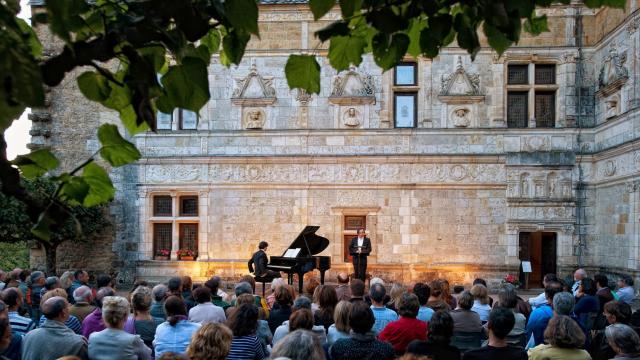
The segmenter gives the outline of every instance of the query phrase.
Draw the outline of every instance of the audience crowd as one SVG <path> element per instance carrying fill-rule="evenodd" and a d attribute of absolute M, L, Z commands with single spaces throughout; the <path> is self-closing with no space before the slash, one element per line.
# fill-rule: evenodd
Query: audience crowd
<path fill-rule="evenodd" d="M 217 275 L 202 284 L 193 284 L 190 276 L 175 277 L 152 287 L 144 281 L 137 282 L 131 292 L 116 291 L 111 276 L 99 275 L 92 282 L 87 271 L 66 272 L 58 278 L 41 272 L 16 269 L 8 273 L 0 272 L 0 360 L 22 360 L 203 359 L 237 360 L 264 359 L 321 360 L 399 359 L 464 360 L 502 359 L 563 360 L 640 359 L 640 311 L 631 311 L 635 294 L 632 278 L 623 275 L 614 286 L 603 273 L 590 278 L 584 269 L 576 269 L 572 280 L 562 281 L 554 273 L 543 276 L 543 293 L 524 301 L 513 284 L 501 283 L 489 289 L 485 280 L 476 279 L 469 291 L 457 285 L 452 293 L 449 282 L 443 279 L 406 285 L 395 283 L 388 287 L 380 278 L 371 278 L 368 289 L 364 282 L 342 273 L 337 276 L 337 286 L 319 284 L 315 279 L 308 279 L 301 295 L 280 277 L 271 283 L 268 296 L 257 296 L 255 280 L 249 275 L 234 284 L 232 294 L 225 292 L 225 285 Z"/>

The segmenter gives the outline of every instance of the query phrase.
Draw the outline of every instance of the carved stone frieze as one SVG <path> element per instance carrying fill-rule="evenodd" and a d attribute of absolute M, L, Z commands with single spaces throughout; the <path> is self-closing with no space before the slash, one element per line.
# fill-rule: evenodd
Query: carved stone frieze
<path fill-rule="evenodd" d="M 276 100 L 276 92 L 273 86 L 273 77 L 264 77 L 259 74 L 255 64 L 253 64 L 249 73 L 246 77 L 235 79 L 236 83 L 236 87 L 233 92 L 231 99 L 232 103 L 236 105 L 257 106 L 261 106 L 273 104 Z"/>
<path fill-rule="evenodd" d="M 516 169 L 509 169 L 507 172 L 507 197 L 511 199 L 536 199 L 537 201 L 546 199 L 554 201 L 561 199 L 569 199 L 573 196 L 572 191 L 571 170 L 565 170 L 549 171 L 547 170 L 523 171 Z"/>
<path fill-rule="evenodd" d="M 203 175 L 202 166 L 198 165 L 148 165 L 145 172 L 146 176 L 146 182 L 151 183 L 165 183 L 188 182 L 206 182 L 206 174 Z"/>
<path fill-rule="evenodd" d="M 332 103 L 342 105 L 350 105 L 371 104 L 375 104 L 375 87 L 371 75 L 359 72 L 354 66 L 347 71 L 334 77 L 333 82 L 332 91 L 329 100 Z"/>

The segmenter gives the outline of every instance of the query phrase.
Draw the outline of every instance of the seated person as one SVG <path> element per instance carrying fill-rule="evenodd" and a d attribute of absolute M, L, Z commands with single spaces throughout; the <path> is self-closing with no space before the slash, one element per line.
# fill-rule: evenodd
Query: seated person
<path fill-rule="evenodd" d="M 253 254 L 251 259 L 248 262 L 248 267 L 250 272 L 257 276 L 261 277 L 274 278 L 281 277 L 280 273 L 275 271 L 269 270 L 267 268 L 268 262 L 268 257 L 266 253 L 269 244 L 265 241 L 261 241 L 259 244 L 259 249 Z"/>
<path fill-rule="evenodd" d="M 449 344 L 453 335 L 454 321 L 448 312 L 442 310 L 436 312 L 432 317 L 429 323 L 429 332 L 428 339 L 424 341 L 415 340 L 410 343 L 407 349 L 407 354 L 412 354 L 428 356 L 431 360 L 457 360 L 461 358 L 460 350 L 456 347 Z"/>
<path fill-rule="evenodd" d="M 512 310 L 504 307 L 495 307 L 489 314 L 487 326 L 489 334 L 489 340 L 488 345 L 481 348 L 468 351 L 463 358 L 465 360 L 482 360 L 501 359 L 528 360 L 527 354 L 523 348 L 517 346 L 509 345 L 506 340 L 508 335 L 511 331 L 515 324 L 515 317 Z"/>
<path fill-rule="evenodd" d="M 390 342 L 397 354 L 403 354 L 406 350 L 409 343 L 414 340 L 426 340 L 427 336 L 427 324 L 423 321 L 416 319 L 419 311 L 419 303 L 417 295 L 404 293 L 402 296 L 398 305 L 398 312 L 400 319 L 392 322 L 387 325 L 378 336 L 380 340 Z"/>

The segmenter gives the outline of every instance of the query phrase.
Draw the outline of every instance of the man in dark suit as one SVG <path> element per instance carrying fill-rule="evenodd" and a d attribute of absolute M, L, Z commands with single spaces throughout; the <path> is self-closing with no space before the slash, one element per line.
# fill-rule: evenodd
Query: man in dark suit
<path fill-rule="evenodd" d="M 254 253 L 248 263 L 248 267 L 250 272 L 256 276 L 265 277 L 272 277 L 274 278 L 281 277 L 280 273 L 275 271 L 267 270 L 268 258 L 266 251 L 268 247 L 268 243 L 262 240 L 259 244 L 259 250 Z"/>
<path fill-rule="evenodd" d="M 352 256 L 354 269 L 355 275 L 354 273 L 355 278 L 365 281 L 367 264 L 367 258 L 372 250 L 371 245 L 370 239 L 365 236 L 365 228 L 359 228 L 357 236 L 352 238 L 349 248 L 350 255 Z"/>

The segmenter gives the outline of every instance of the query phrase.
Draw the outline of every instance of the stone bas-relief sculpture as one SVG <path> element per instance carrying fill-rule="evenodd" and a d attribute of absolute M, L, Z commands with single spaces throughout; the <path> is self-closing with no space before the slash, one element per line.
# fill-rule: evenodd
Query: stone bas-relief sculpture
<path fill-rule="evenodd" d="M 611 118 L 617 116 L 619 112 L 619 98 L 616 94 L 606 100 L 605 103 L 605 118 Z"/>
<path fill-rule="evenodd" d="M 616 44 L 612 43 L 610 46 L 609 55 L 605 59 L 600 70 L 598 81 L 601 89 L 619 80 L 628 78 L 628 72 L 624 65 L 626 61 L 626 52 L 620 55 L 617 50 Z"/>
<path fill-rule="evenodd" d="M 471 123 L 471 111 L 466 108 L 456 108 L 452 113 L 451 120 L 452 118 L 452 123 L 454 127 L 463 128 L 469 127 Z"/>
<path fill-rule="evenodd" d="M 360 118 L 361 116 L 359 112 L 356 108 L 352 107 L 351 107 L 346 110 L 346 111 L 343 116 L 343 124 L 348 127 L 356 127 L 360 126 L 361 123 Z"/>
<path fill-rule="evenodd" d="M 264 126 L 266 118 L 264 111 L 262 109 L 250 108 L 245 110 L 244 119 L 245 129 L 262 129 Z"/>
<path fill-rule="evenodd" d="M 459 55 L 457 62 L 456 68 L 454 72 L 446 75 L 442 75 L 441 80 L 441 89 L 440 96 L 481 96 L 479 82 L 480 81 L 479 74 L 466 72 L 462 64 L 461 58 Z"/>
<path fill-rule="evenodd" d="M 372 76 L 371 75 L 359 72 L 355 67 L 352 67 L 347 71 L 334 77 L 331 94 L 329 98 L 330 103 L 344 105 L 351 105 L 374 104 L 376 100 L 375 97 L 375 89 Z"/>
<path fill-rule="evenodd" d="M 233 92 L 231 100 L 233 104 L 238 105 L 258 106 L 259 105 L 272 105 L 276 100 L 276 92 L 273 86 L 273 77 L 264 77 L 260 75 L 255 64 L 253 64 L 249 73 L 246 77 L 235 79 L 236 87 Z"/>

